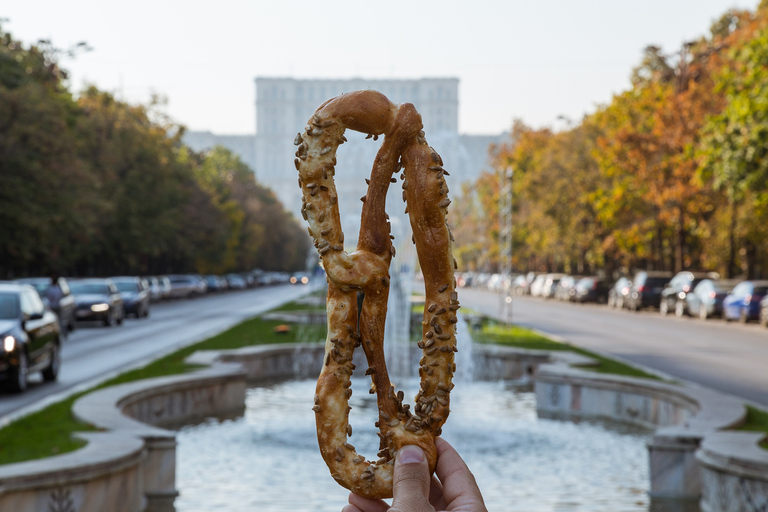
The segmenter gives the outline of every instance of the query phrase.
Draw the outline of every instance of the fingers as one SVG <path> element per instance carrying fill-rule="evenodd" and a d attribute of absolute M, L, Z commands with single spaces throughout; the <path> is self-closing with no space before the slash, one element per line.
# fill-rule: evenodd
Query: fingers
<path fill-rule="evenodd" d="M 431 479 L 430 495 L 429 500 L 432 506 L 437 510 L 444 510 L 447 508 L 447 504 L 444 498 L 443 493 L 443 489 L 442 485 L 437 477 L 433 475 Z"/>
<path fill-rule="evenodd" d="M 421 448 L 409 445 L 403 447 L 397 452 L 396 457 L 393 478 L 393 491 L 394 497 L 391 509 L 399 511 L 416 512 L 425 512 L 434 511 L 429 502 L 431 478 L 425 454 Z"/>
<path fill-rule="evenodd" d="M 448 442 L 438 436 L 435 441 L 438 457 L 436 474 L 442 484 L 445 502 L 455 507 L 459 505 L 471 505 L 476 506 L 471 510 L 486 510 L 484 506 L 482 496 L 473 475 L 463 460 Z"/>
<path fill-rule="evenodd" d="M 349 504 L 342 509 L 342 512 L 386 512 L 389 507 L 383 500 L 374 500 L 362 497 L 351 492 L 348 499 Z"/>

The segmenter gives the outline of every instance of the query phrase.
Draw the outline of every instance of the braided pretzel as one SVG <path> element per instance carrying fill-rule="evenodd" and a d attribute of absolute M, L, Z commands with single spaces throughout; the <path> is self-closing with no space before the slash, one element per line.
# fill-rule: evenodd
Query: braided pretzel
<path fill-rule="evenodd" d="M 327 299 L 328 325 L 324 364 L 318 380 L 314 402 L 318 440 L 322 455 L 336 481 L 351 491 L 368 498 L 392 497 L 392 471 L 395 452 L 406 444 L 418 445 L 426 452 L 430 470 L 434 471 L 437 456 L 434 441 L 449 413 L 449 393 L 453 386 L 456 312 L 459 308 L 453 272 L 456 265 L 451 249 L 452 237 L 445 218 L 449 201 L 440 156 L 425 142 L 420 115 L 410 103 L 395 105 L 379 92 L 357 91 L 333 98 L 320 106 L 294 142 L 298 147 L 295 162 L 303 194 L 302 217 L 309 222 L 309 232 L 323 261 L 329 285 Z M 383 344 L 389 282 L 389 264 L 395 252 L 391 242 L 389 218 L 385 210 L 387 189 L 403 165 L 403 193 L 425 282 L 426 299 L 422 340 L 417 343 L 423 351 L 420 367 L 421 384 L 412 412 L 403 402 L 404 394 L 391 386 L 384 358 Z M 344 133 L 347 128 L 369 134 L 375 138 L 383 134 L 384 140 L 374 162 L 367 194 L 360 200 L 364 202 L 357 250 L 349 255 L 344 250 L 334 178 L 337 147 L 345 141 Z M 372 378 L 371 394 L 377 394 L 380 449 L 377 462 L 367 462 L 347 440 L 353 433 L 349 421 L 353 350 L 362 344 L 369 366 L 365 374 Z M 363 293 L 363 301 L 358 311 L 358 296 Z"/>

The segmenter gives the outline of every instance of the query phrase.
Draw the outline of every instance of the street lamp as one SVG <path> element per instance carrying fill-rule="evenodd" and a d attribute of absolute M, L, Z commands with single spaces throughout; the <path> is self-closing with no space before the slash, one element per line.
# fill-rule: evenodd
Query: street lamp
<path fill-rule="evenodd" d="M 513 228 L 513 177 L 514 171 L 510 165 L 501 170 L 500 183 L 499 212 L 500 242 L 500 269 L 502 277 L 502 289 L 500 295 L 499 318 L 509 326 L 512 322 L 513 315 L 511 290 L 513 266 L 512 258 L 513 248 L 512 232 Z"/>

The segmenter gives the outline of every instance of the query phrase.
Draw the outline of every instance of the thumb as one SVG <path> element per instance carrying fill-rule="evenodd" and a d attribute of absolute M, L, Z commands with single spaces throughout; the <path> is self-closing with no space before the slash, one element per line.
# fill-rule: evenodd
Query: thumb
<path fill-rule="evenodd" d="M 431 478 L 425 454 L 419 446 L 409 445 L 401 448 L 396 455 L 393 478 L 393 497 L 392 511 L 415 512 L 423 512 L 434 511 L 429 501 Z"/>

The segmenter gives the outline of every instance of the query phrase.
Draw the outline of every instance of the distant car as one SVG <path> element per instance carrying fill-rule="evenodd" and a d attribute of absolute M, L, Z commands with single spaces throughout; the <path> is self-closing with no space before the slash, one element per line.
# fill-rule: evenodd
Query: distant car
<path fill-rule="evenodd" d="M 632 284 L 628 278 L 624 277 L 620 277 L 608 291 L 608 299 L 607 303 L 609 307 L 623 309 L 627 300 L 628 299 Z"/>
<path fill-rule="evenodd" d="M 738 320 L 745 323 L 751 320 L 758 320 L 760 313 L 760 303 L 764 296 L 768 295 L 768 280 L 764 281 L 743 281 L 737 284 L 729 294 L 723 299 L 723 317 L 725 321 Z"/>
<path fill-rule="evenodd" d="M 198 281 L 193 275 L 171 275 L 167 277 L 170 281 L 171 287 L 168 297 L 171 298 L 189 298 L 199 293 Z"/>
<path fill-rule="evenodd" d="M 698 317 L 703 320 L 712 317 L 722 316 L 723 300 L 734 287 L 736 283 L 732 281 L 725 281 L 714 279 L 702 279 L 695 287 L 692 291 L 686 294 L 686 308 L 689 315 Z"/>
<path fill-rule="evenodd" d="M 246 289 L 247 285 L 246 281 L 238 274 L 234 273 L 230 273 L 225 276 L 226 282 L 229 289 L 235 290 L 235 289 L 239 290 Z"/>
<path fill-rule="evenodd" d="M 538 297 L 542 295 L 543 288 L 547 278 L 547 274 L 540 274 L 535 276 L 529 287 L 530 291 L 530 295 L 533 297 Z"/>
<path fill-rule="evenodd" d="M 150 314 L 151 293 L 148 284 L 145 279 L 139 277 L 121 276 L 111 278 L 123 300 L 125 313 L 127 315 L 132 315 L 137 318 L 147 318 Z"/>
<path fill-rule="evenodd" d="M 667 283 L 671 280 L 672 274 L 668 272 L 641 271 L 636 273 L 633 279 L 629 294 L 624 306 L 633 311 L 638 311 L 643 308 L 659 308 L 662 290 Z"/>
<path fill-rule="evenodd" d="M 62 277 L 57 278 L 58 292 L 52 288 L 52 282 L 51 278 L 45 277 L 28 278 L 18 279 L 17 282 L 32 285 L 37 291 L 41 298 L 59 318 L 59 322 L 63 336 L 75 329 L 75 311 L 76 307 L 75 300 L 70 290 L 67 280 Z"/>
<path fill-rule="evenodd" d="M 530 295 L 530 286 L 536 275 L 532 272 L 527 273 L 529 274 L 524 275 L 520 275 L 515 278 L 512 283 L 512 293 L 519 296 Z"/>
<path fill-rule="evenodd" d="M 596 277 L 585 277 L 579 280 L 575 285 L 573 289 L 574 291 L 573 300 L 580 303 L 589 302 L 593 302 L 603 304 L 608 301 L 608 295 L 610 288 L 610 284 L 606 278 Z"/>
<path fill-rule="evenodd" d="M 701 273 L 696 273 L 688 271 L 683 271 L 676 274 L 664 287 L 661 292 L 659 308 L 661 315 L 666 315 L 670 312 L 674 312 L 676 316 L 681 317 L 688 313 L 686 301 L 686 296 L 703 280 L 709 277 L 711 274 Z"/>
<path fill-rule="evenodd" d="M 145 278 L 149 286 L 150 298 L 150 302 L 156 302 L 160 301 L 163 297 L 163 291 L 161 287 L 160 281 L 157 277 L 152 276 Z"/>
<path fill-rule="evenodd" d="M 60 367 L 60 329 L 57 316 L 45 306 L 37 291 L 28 284 L 2 283 L 0 287 L 0 378 L 8 389 L 15 392 L 27 390 L 27 378 L 30 373 L 41 371 L 45 381 L 56 381 Z"/>
<path fill-rule="evenodd" d="M 544 297 L 545 299 L 554 298 L 556 289 L 560 281 L 566 275 L 562 274 L 551 273 L 547 274 L 544 282 L 542 286 L 540 296 Z"/>
<path fill-rule="evenodd" d="M 308 284 L 309 282 L 309 277 L 307 274 L 303 273 L 297 273 L 293 275 L 292 275 L 290 279 L 290 283 L 293 284 Z"/>
<path fill-rule="evenodd" d="M 87 321 L 91 320 L 100 321 L 106 326 L 122 325 L 125 317 L 124 302 L 115 284 L 110 279 L 96 278 L 74 280 L 70 282 L 70 288 L 77 304 L 76 319 Z"/>
<path fill-rule="evenodd" d="M 208 291 L 213 292 L 218 292 L 226 290 L 228 288 L 227 281 L 223 278 L 217 275 L 210 274 L 212 275 L 206 275 L 204 278 L 206 282 Z"/>
<path fill-rule="evenodd" d="M 581 278 L 577 276 L 567 275 L 560 279 L 555 289 L 554 296 L 558 300 L 570 302 L 575 300 L 575 285 Z"/>

